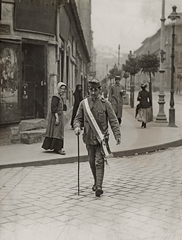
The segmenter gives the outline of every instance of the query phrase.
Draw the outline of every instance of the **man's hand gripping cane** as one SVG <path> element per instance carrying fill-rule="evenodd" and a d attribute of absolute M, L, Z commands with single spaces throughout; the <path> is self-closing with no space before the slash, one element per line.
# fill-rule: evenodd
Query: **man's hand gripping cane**
<path fill-rule="evenodd" d="M 80 136 L 81 130 L 79 127 L 76 127 L 74 131 L 76 133 L 74 134 L 78 136 L 79 134 Z"/>

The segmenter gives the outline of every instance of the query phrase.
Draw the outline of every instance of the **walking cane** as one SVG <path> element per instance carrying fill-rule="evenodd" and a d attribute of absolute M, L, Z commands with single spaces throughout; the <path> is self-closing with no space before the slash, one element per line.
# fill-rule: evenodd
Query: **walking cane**
<path fill-rule="evenodd" d="M 78 197 L 79 195 L 79 178 L 80 164 L 80 155 L 79 142 L 79 134 L 77 135 L 78 141 Z"/>

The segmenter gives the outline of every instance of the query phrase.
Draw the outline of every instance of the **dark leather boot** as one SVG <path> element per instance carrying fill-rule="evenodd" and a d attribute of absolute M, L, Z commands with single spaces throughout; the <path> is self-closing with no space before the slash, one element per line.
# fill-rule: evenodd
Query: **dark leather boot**
<path fill-rule="evenodd" d="M 101 194 L 103 194 L 102 186 L 104 174 L 104 165 L 100 166 L 97 166 L 96 169 L 96 188 L 95 195 L 98 197 L 100 197 Z"/>
<path fill-rule="evenodd" d="M 145 123 L 142 121 L 141 129 L 142 128 L 143 128 Z"/>
<path fill-rule="evenodd" d="M 96 188 L 96 192 L 95 193 L 96 197 L 100 197 L 101 194 L 103 194 L 103 191 L 101 187 L 97 186 Z"/>
<path fill-rule="evenodd" d="M 96 185 L 95 183 L 92 187 L 92 191 L 96 191 Z"/>
<path fill-rule="evenodd" d="M 144 128 L 146 128 L 146 123 L 144 123 Z"/>
<path fill-rule="evenodd" d="M 91 166 L 91 163 L 90 166 L 93 176 L 94 180 L 94 185 L 93 183 L 92 190 L 95 191 L 96 189 L 96 170 L 95 166 Z"/>

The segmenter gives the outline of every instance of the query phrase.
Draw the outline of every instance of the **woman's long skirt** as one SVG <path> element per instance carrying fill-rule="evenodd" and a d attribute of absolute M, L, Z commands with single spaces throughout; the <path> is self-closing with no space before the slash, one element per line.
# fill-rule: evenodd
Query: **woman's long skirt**
<path fill-rule="evenodd" d="M 141 111 L 141 121 L 145 123 L 147 123 L 147 109 L 142 108 L 140 109 Z"/>
<path fill-rule="evenodd" d="M 48 120 L 48 124 L 46 132 L 46 135 L 43 143 L 42 146 L 45 150 L 49 150 L 47 149 L 58 151 L 62 149 L 64 145 L 64 130 L 63 113 L 59 115 L 59 123 L 57 126 L 55 123 L 56 119 L 54 114 L 52 113 L 50 113 Z"/>
<path fill-rule="evenodd" d="M 45 137 L 42 147 L 43 148 L 46 150 L 49 150 L 47 149 L 58 151 L 62 149 L 64 145 L 64 143 L 63 139 L 59 139 L 53 138 Z"/>

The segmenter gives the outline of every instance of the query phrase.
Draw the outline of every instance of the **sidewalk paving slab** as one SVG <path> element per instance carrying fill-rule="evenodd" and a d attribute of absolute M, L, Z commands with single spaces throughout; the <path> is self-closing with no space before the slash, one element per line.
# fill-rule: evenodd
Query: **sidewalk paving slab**
<path fill-rule="evenodd" d="M 178 146 L 182 145 L 182 124 L 175 128 L 168 127 L 168 123 L 156 123 L 154 117 L 154 121 L 147 124 L 147 128 L 145 130 L 140 128 L 141 123 L 137 121 L 134 117 L 135 109 L 128 106 L 124 106 L 123 120 L 121 128 L 122 138 L 121 145 L 116 145 L 116 142 L 112 133 L 110 133 L 110 147 L 113 153 L 114 157 L 119 157 L 135 155 L 158 150 L 163 149 L 170 147 Z M 55 164 L 76 162 L 78 157 L 77 158 L 78 148 L 78 140 L 76 135 L 75 137 L 74 131 L 70 129 L 69 123 L 67 123 L 65 127 L 65 147 L 66 155 L 60 155 L 56 154 L 51 151 L 44 151 L 41 147 L 41 143 L 29 144 L 31 145 L 23 144 L 15 144 L 3 146 L 0 147 L 0 169 L 10 167 L 15 167 L 48 165 Z M 80 161 L 87 161 L 87 153 L 85 145 L 82 140 L 82 136 L 80 134 L 79 138 L 80 152 Z"/>
<path fill-rule="evenodd" d="M 0 240 L 38 240 L 42 239 L 47 240 L 117 240 L 121 239 L 128 240 L 181 240 L 182 234 L 182 209 L 181 192 L 182 180 L 181 176 L 182 166 L 181 156 L 182 154 L 182 147 L 170 148 L 166 150 L 151 154 L 132 157 L 120 158 L 114 158 L 109 162 L 109 166 L 106 165 L 103 186 L 104 194 L 99 198 L 97 198 L 91 188 L 93 179 L 88 162 L 82 162 L 80 167 L 80 193 L 78 196 L 77 173 L 77 164 L 64 164 L 35 167 L 15 168 L 3 169 L 0 171 L 1 177 L 0 185 L 1 189 L 1 201 L 0 205 L 1 213 Z"/>

